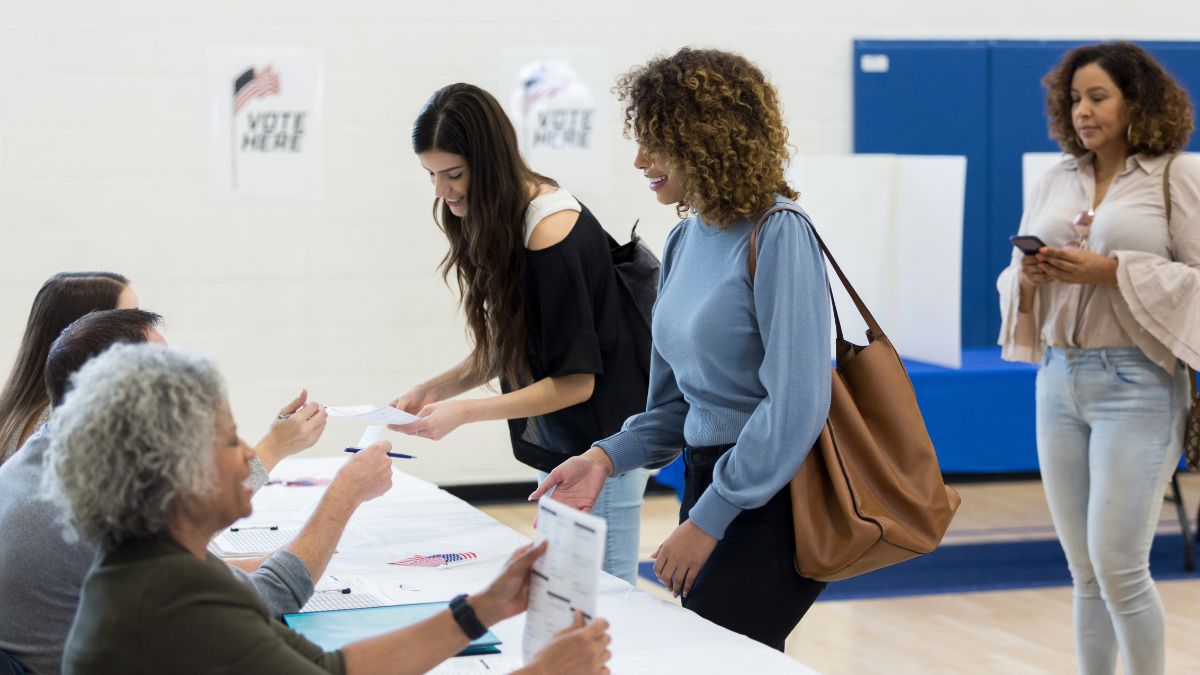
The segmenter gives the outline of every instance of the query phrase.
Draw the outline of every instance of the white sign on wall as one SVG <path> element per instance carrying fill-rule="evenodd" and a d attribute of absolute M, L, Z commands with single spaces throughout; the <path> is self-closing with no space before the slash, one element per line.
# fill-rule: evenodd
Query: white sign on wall
<path fill-rule="evenodd" d="M 507 111 L 517 131 L 521 151 L 533 169 L 558 181 L 569 191 L 601 196 L 609 195 L 609 166 L 610 148 L 613 141 L 612 108 L 608 91 L 612 85 L 607 50 L 598 48 L 557 49 L 515 48 L 505 50 L 503 56 L 503 81 L 507 95 Z"/>
<path fill-rule="evenodd" d="M 214 48 L 209 51 L 208 75 L 210 195 L 215 199 L 315 199 L 320 197 L 322 163 L 321 110 L 323 94 L 323 59 L 320 51 L 312 50 L 257 48 Z"/>

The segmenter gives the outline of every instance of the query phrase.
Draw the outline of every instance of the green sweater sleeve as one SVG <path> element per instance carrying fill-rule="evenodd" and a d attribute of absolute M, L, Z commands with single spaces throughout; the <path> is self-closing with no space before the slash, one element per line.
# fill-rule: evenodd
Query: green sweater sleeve
<path fill-rule="evenodd" d="M 327 652 L 277 621 L 268 618 L 261 602 L 249 589 L 237 582 L 221 561 L 210 559 L 203 564 L 203 572 L 195 568 L 198 577 L 185 585 L 181 575 L 175 575 L 182 587 L 195 589 L 190 592 L 162 599 L 158 615 L 146 629 L 149 633 L 145 642 L 158 652 L 148 660 L 158 663 L 204 663 L 222 667 L 229 673 L 330 673 L 341 675 L 345 672 L 341 652 Z M 157 613 L 151 608 L 147 608 L 147 614 Z"/>
<path fill-rule="evenodd" d="M 168 541 L 159 540 L 129 547 L 100 561 L 85 583 L 76 622 L 67 641 L 64 673 L 159 673 L 180 671 L 237 674 L 280 673 L 341 675 L 346 671 L 341 652 L 327 652 L 270 617 L 260 599 L 245 585 L 236 580 L 224 563 L 211 556 L 202 562 Z"/>

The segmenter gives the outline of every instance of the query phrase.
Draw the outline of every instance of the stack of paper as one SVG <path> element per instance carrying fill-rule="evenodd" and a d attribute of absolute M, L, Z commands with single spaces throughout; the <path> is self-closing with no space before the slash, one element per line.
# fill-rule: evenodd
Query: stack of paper
<path fill-rule="evenodd" d="M 226 529 L 211 542 L 209 548 L 220 557 L 245 557 L 266 555 L 290 543 L 298 533 L 298 527 L 261 526 L 246 526 Z"/>
<path fill-rule="evenodd" d="M 339 575 L 327 575 L 316 584 L 313 596 L 300 610 L 301 613 L 343 609 L 375 607 L 393 604 L 384 597 L 377 587 L 367 580 L 360 577 Z"/>

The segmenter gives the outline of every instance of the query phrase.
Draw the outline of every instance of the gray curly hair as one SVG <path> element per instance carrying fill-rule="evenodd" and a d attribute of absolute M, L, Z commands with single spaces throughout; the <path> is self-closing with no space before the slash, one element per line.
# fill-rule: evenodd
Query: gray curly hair
<path fill-rule="evenodd" d="M 63 507 L 67 523 L 84 539 L 109 551 L 132 539 L 164 533 L 173 517 L 215 487 L 215 466 L 211 452 L 217 437 L 218 415 L 227 404 L 224 382 L 212 361 L 186 351 L 152 344 L 118 344 L 85 364 L 72 378 L 73 387 L 53 416 L 42 484 L 43 495 Z"/>

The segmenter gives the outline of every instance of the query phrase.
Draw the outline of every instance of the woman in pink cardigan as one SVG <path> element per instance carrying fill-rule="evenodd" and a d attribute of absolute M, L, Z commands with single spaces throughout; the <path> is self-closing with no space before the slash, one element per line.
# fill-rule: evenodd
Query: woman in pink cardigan
<path fill-rule="evenodd" d="M 1117 42 L 1075 48 L 1045 78 L 1050 133 L 1069 156 L 1046 173 L 1028 202 L 1019 231 L 1040 238 L 1045 245 L 1029 256 L 1015 250 L 1012 262 L 998 280 L 1002 317 L 1001 337 L 1004 359 L 1037 362 L 1037 442 L 1042 479 L 1055 527 L 1066 555 L 1074 584 L 1076 648 L 1080 673 L 1113 673 L 1118 652 L 1128 674 L 1165 672 L 1164 611 L 1149 571 L 1149 553 L 1165 485 L 1178 462 L 1189 395 L 1187 366 L 1200 367 L 1200 160 L 1179 154 L 1193 129 L 1191 104 L 1187 95 L 1148 53 L 1131 43 Z"/>

